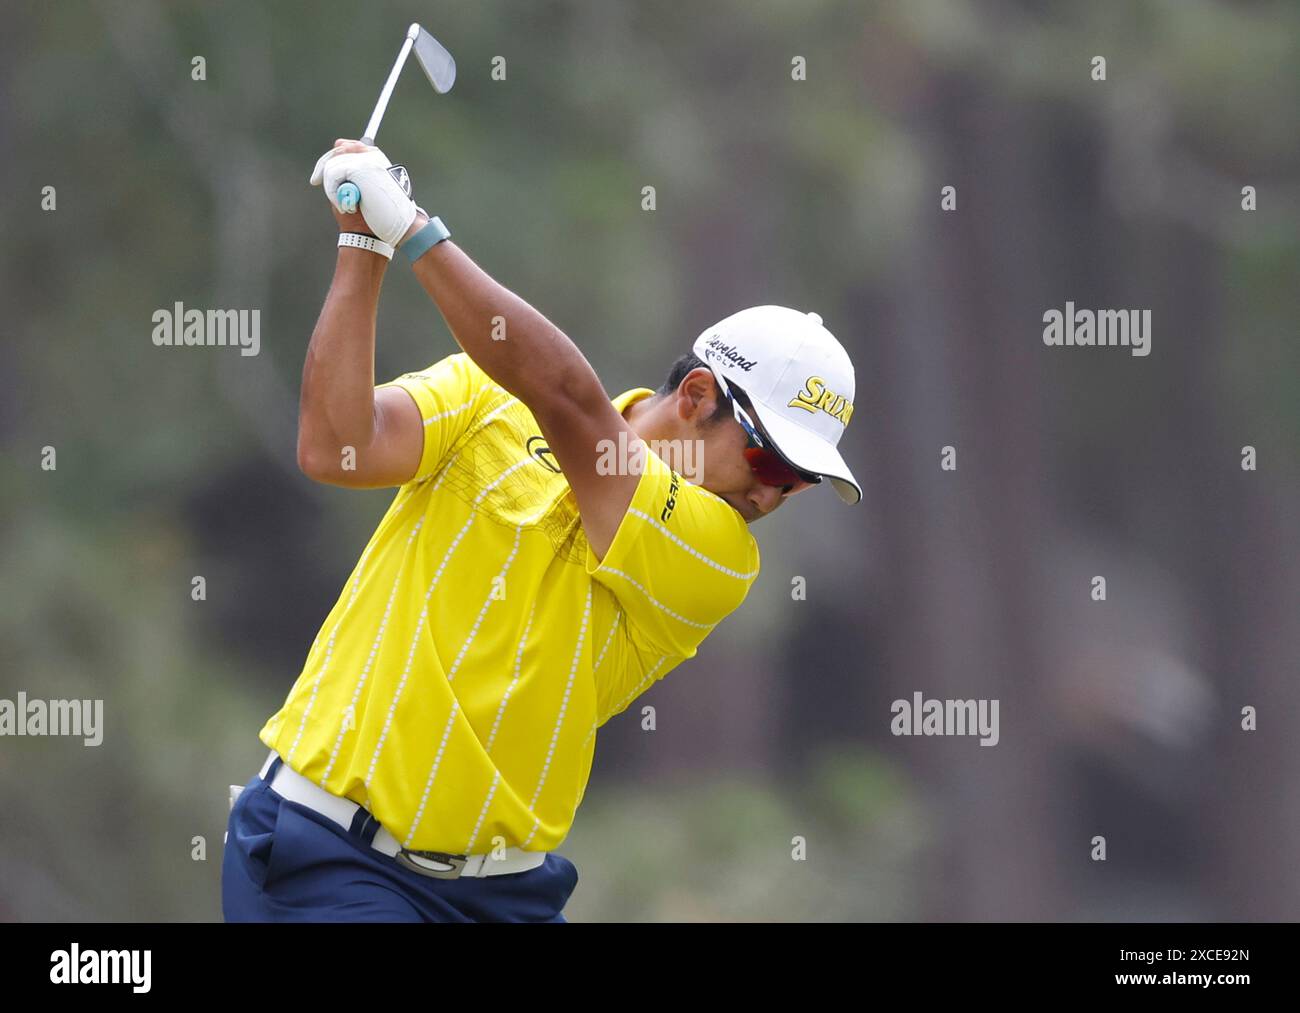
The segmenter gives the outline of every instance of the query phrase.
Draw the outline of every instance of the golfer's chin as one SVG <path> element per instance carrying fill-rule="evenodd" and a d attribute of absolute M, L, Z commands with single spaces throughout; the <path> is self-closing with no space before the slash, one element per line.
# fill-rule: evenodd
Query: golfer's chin
<path fill-rule="evenodd" d="M 747 524 L 751 525 L 764 516 L 751 501 L 741 494 L 731 491 L 722 491 L 710 488 L 706 481 L 701 487 L 712 493 L 725 502 L 740 514 Z"/>

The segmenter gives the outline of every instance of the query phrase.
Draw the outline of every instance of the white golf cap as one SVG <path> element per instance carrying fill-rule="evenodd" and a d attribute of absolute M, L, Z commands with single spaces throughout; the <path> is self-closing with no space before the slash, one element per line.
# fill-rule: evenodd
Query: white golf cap
<path fill-rule="evenodd" d="M 725 385 L 735 384 L 748 396 L 760 424 L 783 457 L 800 470 L 828 478 L 842 500 L 852 504 L 861 500 L 861 488 L 836 447 L 852 414 L 856 380 L 852 364 L 841 344 L 823 325 L 819 315 L 768 304 L 739 311 L 705 330 L 694 342 L 693 351 Z"/>

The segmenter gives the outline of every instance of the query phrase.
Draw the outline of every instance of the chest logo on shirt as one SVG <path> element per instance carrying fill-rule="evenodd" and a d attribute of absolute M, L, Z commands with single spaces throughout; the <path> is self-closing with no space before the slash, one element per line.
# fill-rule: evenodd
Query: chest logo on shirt
<path fill-rule="evenodd" d="M 556 462 L 552 452 L 545 442 L 544 436 L 536 435 L 529 438 L 526 445 L 528 452 L 533 459 L 550 471 L 557 474 L 561 474 L 561 469 Z"/>

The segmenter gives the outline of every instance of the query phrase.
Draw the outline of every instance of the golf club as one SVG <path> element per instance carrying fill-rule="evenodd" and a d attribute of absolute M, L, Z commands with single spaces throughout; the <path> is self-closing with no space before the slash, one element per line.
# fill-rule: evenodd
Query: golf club
<path fill-rule="evenodd" d="M 456 73 L 455 63 L 450 53 L 431 35 L 417 23 L 412 23 L 408 29 L 405 39 L 360 140 L 364 144 L 372 146 L 397 80 L 409 54 L 414 49 L 417 60 L 434 89 L 438 94 L 444 94 L 452 88 Z M 337 197 L 340 210 L 346 213 L 355 212 L 359 206 L 361 194 L 358 187 L 349 181 L 339 185 Z"/>

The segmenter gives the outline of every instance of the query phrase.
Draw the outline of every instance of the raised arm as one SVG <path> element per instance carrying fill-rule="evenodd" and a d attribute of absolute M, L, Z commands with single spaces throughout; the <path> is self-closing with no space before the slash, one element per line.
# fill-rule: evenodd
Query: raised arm
<path fill-rule="evenodd" d="M 379 295 L 388 260 L 377 254 L 360 249 L 339 248 L 334 277 L 310 341 L 303 372 L 300 400 L 297 453 L 299 468 L 315 481 L 357 489 L 400 485 L 415 475 L 424 445 L 421 415 L 410 395 L 398 388 L 374 389 L 375 324 Z M 367 232 L 361 215 L 334 212 L 341 231 Z"/>
<path fill-rule="evenodd" d="M 529 407 L 575 494 L 584 530 L 595 554 L 603 558 L 636 491 L 639 474 L 600 474 L 596 466 L 605 439 L 631 448 L 638 437 L 610 401 L 592 367 L 572 341 L 529 304 L 493 280 L 450 240 L 443 240 L 414 261 L 414 274 L 439 308 L 458 344 L 485 374 Z M 402 390 L 373 391 L 374 316 L 385 260 L 374 253 L 342 250 L 336 278 L 312 342 L 304 375 L 299 458 L 307 472 L 320 480 L 355 486 L 396 484 L 411 478 L 419 466 L 422 430 L 418 409 Z M 367 232 L 367 223 L 386 242 L 398 247 L 428 223 L 387 169 L 387 157 L 357 141 L 341 140 L 317 164 L 312 181 L 323 184 L 342 229 Z M 360 185 L 360 213 L 344 214 L 337 210 L 336 189 L 344 179 Z M 357 472 L 347 473 L 334 464 L 342 444 L 358 448 Z M 355 264 L 353 257 L 371 258 Z"/>
<path fill-rule="evenodd" d="M 611 403 L 595 371 L 572 340 L 529 304 L 495 281 L 449 239 L 439 243 L 414 262 L 414 274 L 440 310 L 459 345 L 490 378 L 520 399 L 531 411 L 574 492 L 587 539 L 598 558 L 604 556 L 633 497 L 639 476 L 635 474 L 599 474 L 595 465 L 604 439 L 630 447 L 638 436 Z M 619 432 L 626 432 L 626 443 L 619 443 Z M 425 221 L 420 215 L 414 229 Z"/>

